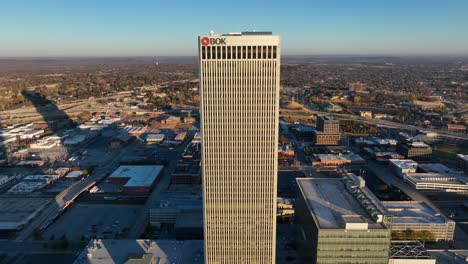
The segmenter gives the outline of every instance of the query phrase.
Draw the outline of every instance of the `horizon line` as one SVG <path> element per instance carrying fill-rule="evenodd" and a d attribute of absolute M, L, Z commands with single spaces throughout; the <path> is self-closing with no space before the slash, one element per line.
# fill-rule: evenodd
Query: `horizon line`
<path fill-rule="evenodd" d="M 378 54 L 380 53 L 362 54 L 357 53 L 343 54 L 337 54 L 329 53 L 327 54 L 283 54 L 282 57 L 452 57 L 468 57 L 468 53 L 466 54 L 459 54 L 431 53 L 426 54 L 420 53 L 403 53 L 399 54 L 397 53 L 386 53 Z M 18 55 L 14 56 L 8 55 L 0 55 L 0 59 L 27 59 L 62 58 L 150 58 L 154 57 L 167 58 L 195 58 L 199 55 Z"/>

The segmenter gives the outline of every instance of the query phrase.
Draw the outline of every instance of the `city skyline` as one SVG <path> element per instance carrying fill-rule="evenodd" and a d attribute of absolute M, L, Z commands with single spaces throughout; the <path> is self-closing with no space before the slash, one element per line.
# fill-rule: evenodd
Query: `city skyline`
<path fill-rule="evenodd" d="M 3 26 L 0 42 L 0 56 L 24 57 L 33 56 L 157 56 L 168 55 L 196 56 L 196 49 L 188 45 L 196 35 L 206 34 L 211 30 L 218 32 L 273 29 L 285 38 L 283 55 L 468 55 L 468 37 L 461 33 L 468 22 L 468 18 L 464 15 L 468 10 L 468 3 L 461 1 L 417 1 L 402 1 L 383 2 L 369 1 L 352 2 L 342 1 L 312 2 L 300 1 L 287 5 L 276 2 L 246 2 L 226 3 L 224 8 L 231 12 L 212 12 L 223 8 L 218 3 L 211 1 L 198 2 L 156 3 L 133 2 L 87 1 L 76 3 L 66 3 L 55 1 L 1 3 L 0 22 Z"/>

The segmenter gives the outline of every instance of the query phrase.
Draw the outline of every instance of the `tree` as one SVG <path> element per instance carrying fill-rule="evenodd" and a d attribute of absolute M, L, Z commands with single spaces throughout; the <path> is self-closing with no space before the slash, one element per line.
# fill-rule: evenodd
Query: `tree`
<path fill-rule="evenodd" d="M 398 240 L 412 240 L 431 241 L 435 241 L 435 235 L 431 232 L 425 230 L 421 231 L 416 231 L 409 229 L 405 229 L 407 230 L 397 231 L 392 231 L 392 238 Z"/>

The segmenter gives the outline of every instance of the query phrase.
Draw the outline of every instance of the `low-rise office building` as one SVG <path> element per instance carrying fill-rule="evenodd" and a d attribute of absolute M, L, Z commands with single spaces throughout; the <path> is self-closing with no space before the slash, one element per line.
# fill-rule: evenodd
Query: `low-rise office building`
<path fill-rule="evenodd" d="M 401 160 L 391 159 L 389 163 L 390 169 L 405 181 L 418 190 L 431 191 L 460 192 L 468 192 L 468 179 L 463 172 L 456 171 L 449 168 L 442 164 L 435 163 L 433 164 L 419 164 L 412 160 Z"/>
<path fill-rule="evenodd" d="M 401 144 L 397 146 L 397 151 L 408 159 L 418 160 L 430 160 L 431 158 L 432 153 L 432 149 L 430 146 L 423 142 L 410 142 L 412 143 L 407 143 Z"/>
<path fill-rule="evenodd" d="M 177 216 L 183 213 L 198 213 L 202 212 L 203 208 L 203 203 L 201 195 L 195 195 L 191 193 L 175 192 L 170 192 L 161 194 L 158 200 L 154 203 L 150 209 L 150 224 L 154 226 L 159 226 L 162 224 L 176 224 Z"/>
<path fill-rule="evenodd" d="M 395 239 L 405 240 L 412 239 L 432 241 L 449 241 L 453 240 L 455 227 L 455 222 L 436 212 L 426 204 L 424 202 L 412 201 L 383 201 L 382 204 L 385 209 L 387 214 L 392 216 L 392 238 Z M 411 230 L 411 233 L 407 234 L 407 230 Z"/>
<path fill-rule="evenodd" d="M 398 175 L 398 176 L 403 177 L 404 174 L 409 173 L 415 173 L 418 167 L 418 163 L 412 160 L 394 159 L 390 159 L 389 162 L 390 169 Z"/>
<path fill-rule="evenodd" d="M 432 191 L 457 192 L 468 192 L 468 180 L 462 176 L 442 174 L 440 173 L 407 173 L 403 175 L 403 179 L 417 190 Z"/>
<path fill-rule="evenodd" d="M 387 264 L 388 262 L 391 233 L 371 200 L 355 185 L 350 181 L 339 179 L 322 179 L 301 178 L 296 179 L 300 192 L 300 196 L 298 200 L 296 213 L 298 216 L 304 239 L 301 250 L 305 263 L 358 263 Z"/>
<path fill-rule="evenodd" d="M 325 133 L 332 134 L 339 134 L 340 132 L 340 125 L 339 120 L 336 119 L 332 116 L 319 116 L 317 117 L 316 126 L 317 130 Z"/>

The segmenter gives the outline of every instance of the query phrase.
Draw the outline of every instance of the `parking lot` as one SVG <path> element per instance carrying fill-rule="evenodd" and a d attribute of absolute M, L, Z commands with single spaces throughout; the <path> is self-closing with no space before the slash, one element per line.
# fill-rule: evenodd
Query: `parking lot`
<path fill-rule="evenodd" d="M 43 235 L 43 239 L 49 239 L 53 238 L 58 239 L 64 236 L 69 240 L 73 240 L 97 238 L 114 238 L 125 237 L 125 234 L 134 223 L 137 215 L 142 206 L 136 205 L 102 204 L 75 203 L 57 221 L 44 231 Z"/>

